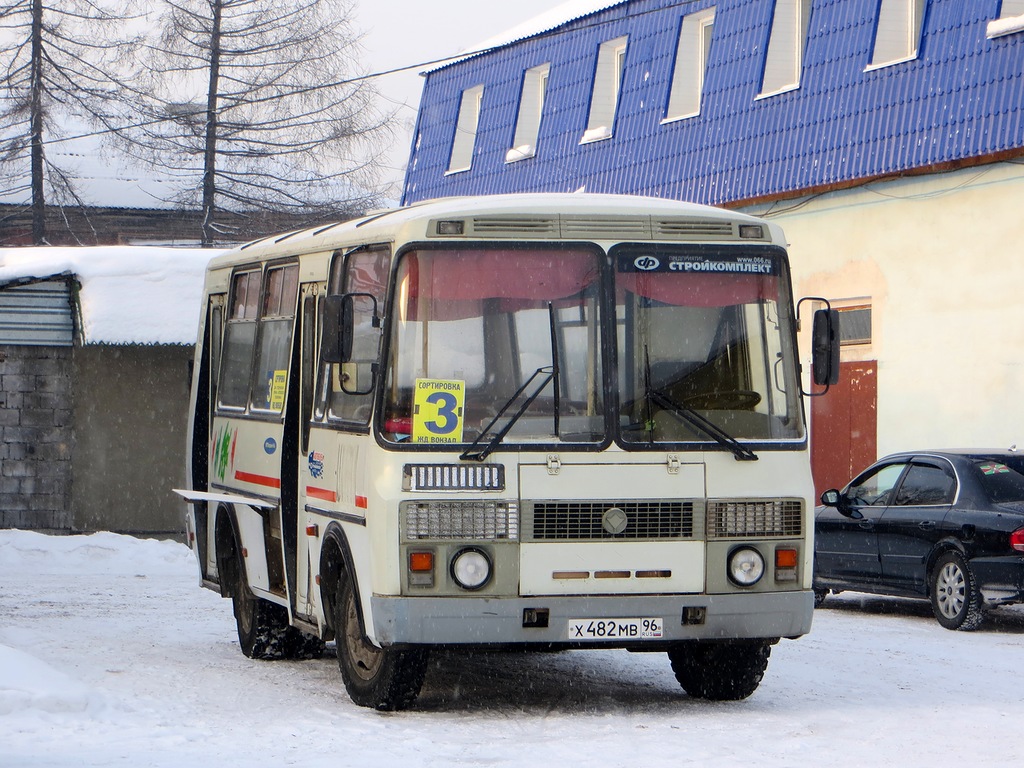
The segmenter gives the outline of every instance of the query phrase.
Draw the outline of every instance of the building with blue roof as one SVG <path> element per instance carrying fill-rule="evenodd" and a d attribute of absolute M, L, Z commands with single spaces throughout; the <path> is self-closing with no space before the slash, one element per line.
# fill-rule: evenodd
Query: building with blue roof
<path fill-rule="evenodd" d="M 955 443 L 1001 447 L 1024 442 L 1024 421 L 1006 412 L 1024 390 L 1024 344 L 1007 331 L 1024 320 L 1024 249 L 1020 234 L 1024 195 L 1024 0 L 628 0 L 617 2 L 574 0 L 540 20 L 483 46 L 484 50 L 427 73 L 404 189 L 403 203 L 445 196 L 537 191 L 576 191 L 642 194 L 742 209 L 778 220 L 790 238 L 797 295 L 825 296 L 844 313 L 844 382 L 837 393 L 813 401 L 814 441 L 837 461 L 816 455 L 816 476 L 824 486 L 840 484 L 879 453 Z"/>

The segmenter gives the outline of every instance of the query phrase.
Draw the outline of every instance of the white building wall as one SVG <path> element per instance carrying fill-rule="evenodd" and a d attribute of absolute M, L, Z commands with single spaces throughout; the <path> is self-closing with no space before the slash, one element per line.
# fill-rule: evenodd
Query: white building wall
<path fill-rule="evenodd" d="M 813 295 L 857 305 L 868 299 L 872 308 L 872 345 L 843 348 L 843 360 L 878 360 L 878 456 L 903 449 L 1024 446 L 1024 163 L 999 163 L 952 172 L 873 183 L 861 188 L 747 210 L 780 222 L 790 242 L 796 297 Z"/>

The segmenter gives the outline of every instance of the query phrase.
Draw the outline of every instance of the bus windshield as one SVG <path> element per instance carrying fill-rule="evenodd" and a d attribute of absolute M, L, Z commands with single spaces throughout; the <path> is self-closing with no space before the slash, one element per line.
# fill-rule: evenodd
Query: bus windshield
<path fill-rule="evenodd" d="M 386 440 L 430 444 L 469 444 L 503 432 L 504 443 L 596 443 L 605 439 L 603 369 L 599 308 L 602 254 L 597 248 L 540 246 L 528 247 L 494 244 L 463 248 L 417 249 L 401 254 L 396 272 L 381 426 Z"/>
<path fill-rule="evenodd" d="M 785 261 L 770 249 L 659 245 L 655 246 L 625 245 L 612 249 L 615 277 L 620 437 L 626 443 L 716 442 L 740 452 L 736 440 L 802 439 L 803 428 L 795 366 L 785 363 L 797 357 Z"/>

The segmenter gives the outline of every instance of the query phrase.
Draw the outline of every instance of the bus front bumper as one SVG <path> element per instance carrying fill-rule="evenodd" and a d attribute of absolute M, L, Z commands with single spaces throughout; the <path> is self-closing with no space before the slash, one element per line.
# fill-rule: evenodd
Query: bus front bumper
<path fill-rule="evenodd" d="M 523 598 L 373 596 L 371 600 L 375 640 L 381 645 L 455 644 L 460 645 L 497 644 L 598 645 L 603 647 L 657 645 L 676 641 L 754 638 L 794 638 L 809 632 L 813 613 L 813 593 L 809 591 L 715 595 L 627 596 L 570 596 Z M 578 642 L 569 636 L 570 620 L 646 618 L 662 618 L 663 634 L 658 640 Z"/>

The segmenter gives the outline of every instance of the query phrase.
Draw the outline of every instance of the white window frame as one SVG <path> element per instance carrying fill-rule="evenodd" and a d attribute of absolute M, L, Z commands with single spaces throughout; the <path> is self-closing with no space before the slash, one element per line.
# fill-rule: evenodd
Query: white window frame
<path fill-rule="evenodd" d="M 1002 0 L 999 18 L 988 23 L 986 35 L 990 39 L 1024 31 L 1024 0 Z"/>
<path fill-rule="evenodd" d="M 871 61 L 866 70 L 872 70 L 916 59 L 919 51 L 927 0 L 881 0 Z"/>
<path fill-rule="evenodd" d="M 527 69 L 524 74 L 518 113 L 512 147 L 508 151 L 505 158 L 507 163 L 529 158 L 535 156 L 543 112 L 543 108 L 550 71 L 550 62 Z"/>
<path fill-rule="evenodd" d="M 447 174 L 467 171 L 471 169 L 476 136 L 479 124 L 484 86 L 480 84 L 467 89 L 463 91 L 453 139 L 449 165 Z"/>
<path fill-rule="evenodd" d="M 759 98 L 799 89 L 811 7 L 811 0 L 776 0 L 771 33 L 766 53 L 764 70 Z"/>
<path fill-rule="evenodd" d="M 580 142 L 581 144 L 611 138 L 613 132 L 625 65 L 628 35 L 603 42 L 599 48 L 587 127 Z"/>
<path fill-rule="evenodd" d="M 661 122 L 666 123 L 699 115 L 700 111 L 707 64 L 713 33 L 716 8 L 712 7 L 684 16 L 680 24 L 676 55 L 665 118 Z"/>

